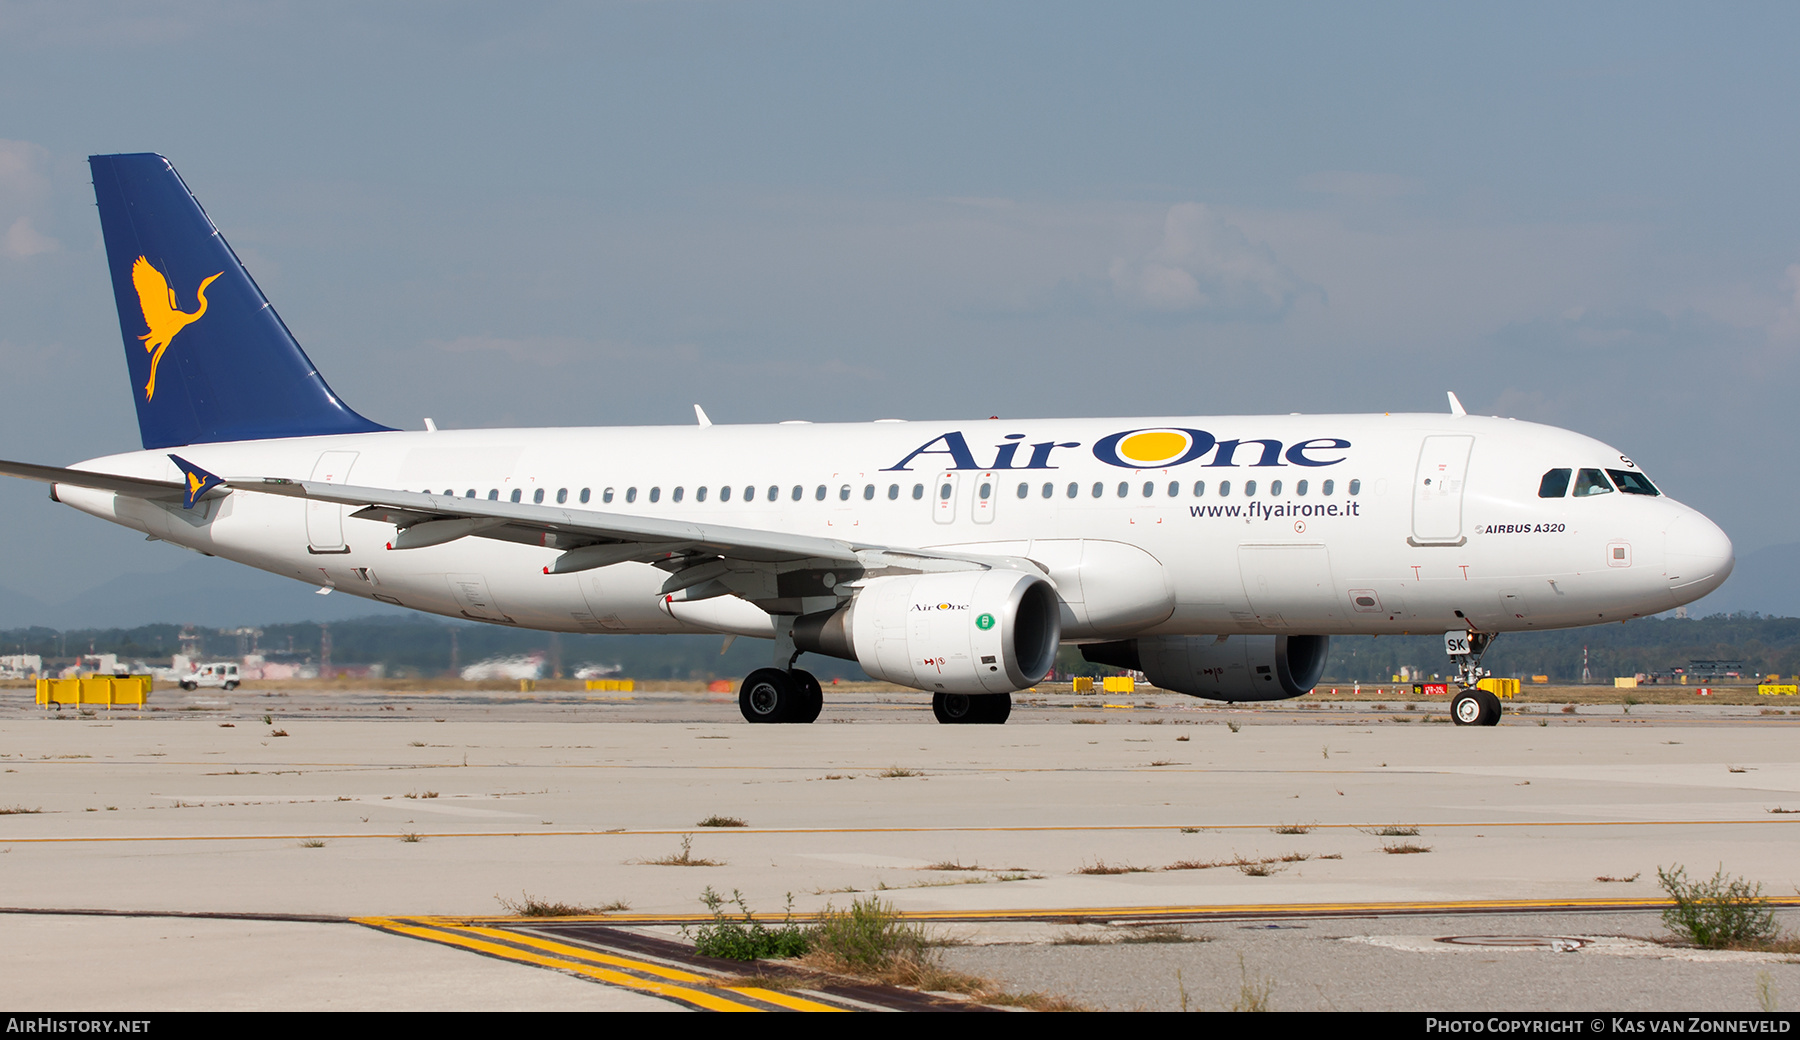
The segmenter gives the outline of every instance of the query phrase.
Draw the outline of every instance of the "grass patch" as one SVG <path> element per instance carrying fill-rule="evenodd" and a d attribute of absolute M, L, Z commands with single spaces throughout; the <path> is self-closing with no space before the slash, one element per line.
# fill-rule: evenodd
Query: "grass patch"
<path fill-rule="evenodd" d="M 44 811 L 40 808 L 28 808 L 22 805 L 15 805 L 6 807 L 0 807 L 0 815 L 40 814 Z"/>
<path fill-rule="evenodd" d="M 1245 861 L 1234 865 L 1238 870 L 1247 876 L 1258 877 L 1267 877 L 1279 872 L 1284 868 L 1276 866 L 1264 861 Z"/>
<path fill-rule="evenodd" d="M 1172 760 L 1156 760 L 1149 763 L 1150 767 L 1160 767 L 1180 764 Z"/>
<path fill-rule="evenodd" d="M 321 848 L 326 847 L 327 842 L 322 839 L 304 839 L 299 844 L 301 848 Z"/>
<path fill-rule="evenodd" d="M 1178 925 L 1162 924 L 1141 927 L 1110 933 L 1067 933 L 1053 940 L 1053 945 L 1081 945 L 1085 946 L 1110 945 L 1206 943 L 1213 940 L 1210 936 L 1189 934 Z"/>
<path fill-rule="evenodd" d="M 598 906 L 591 906 L 543 900 L 522 892 L 520 900 L 516 901 L 496 895 L 496 900 L 511 914 L 522 917 L 556 917 L 589 916 L 630 910 L 629 905 L 621 901 Z"/>
<path fill-rule="evenodd" d="M 1234 734 L 1239 732 L 1241 727 L 1241 723 L 1234 721 L 1226 721 L 1226 725 L 1230 732 L 1234 733 Z"/>
<path fill-rule="evenodd" d="M 901 767 L 893 766 L 877 775 L 883 778 L 902 778 L 923 776 L 922 773 Z"/>
<path fill-rule="evenodd" d="M 278 729 L 271 731 L 270 736 L 273 737 L 285 737 L 289 736 L 288 732 L 283 729 Z"/>
<path fill-rule="evenodd" d="M 711 867 L 724 865 L 723 861 L 719 861 L 708 858 L 693 856 L 691 849 L 691 835 L 683 835 L 681 852 L 656 859 L 638 861 L 644 864 L 649 865 L 692 867 Z"/>
<path fill-rule="evenodd" d="M 1239 998 L 1226 1009 L 1235 1012 L 1266 1012 L 1271 1010 L 1271 998 L 1274 985 L 1273 979 L 1265 978 L 1253 982 L 1248 976 L 1247 969 L 1241 954 L 1239 955 L 1241 984 Z"/>
<path fill-rule="evenodd" d="M 1313 830 L 1315 825 L 1305 824 L 1283 824 L 1270 829 L 1273 833 L 1287 835 L 1295 835 L 1306 834 Z"/>
<path fill-rule="evenodd" d="M 729 901 L 707 886 L 699 898 L 713 916 L 712 921 L 699 927 L 693 934 L 696 951 L 704 956 L 744 961 L 772 958 L 791 958 L 803 955 L 812 947 L 814 929 L 806 929 L 792 922 L 792 895 L 788 896 L 787 912 L 781 926 L 771 929 L 755 919 L 741 893 L 735 889 Z M 725 911 L 728 903 L 737 907 L 742 918 L 729 917 Z"/>
<path fill-rule="evenodd" d="M 1383 852 L 1390 854 L 1415 854 L 1428 853 L 1432 851 L 1432 847 L 1408 842 L 1399 843 L 1384 843 Z"/>
<path fill-rule="evenodd" d="M 1697 946 L 1718 949 L 1746 945 L 1757 946 L 1774 942 L 1779 938 L 1779 928 L 1768 900 L 1763 895 L 1761 885 L 1742 878 L 1727 878 L 1720 869 L 1708 880 L 1690 880 L 1680 865 L 1669 869 L 1657 868 L 1659 882 L 1675 905 L 1664 911 L 1662 920 L 1673 933 Z"/>
<path fill-rule="evenodd" d="M 1379 837 L 1409 837 L 1418 836 L 1420 832 L 1419 828 L 1415 826 L 1390 825 L 1366 830 L 1363 832 Z"/>
<path fill-rule="evenodd" d="M 743 819 L 739 818 L 714 814 L 698 822 L 697 826 L 715 828 L 741 828 L 749 826 Z"/>
<path fill-rule="evenodd" d="M 399 841 L 406 843 L 417 843 L 423 840 L 423 836 L 415 832 L 404 832 L 399 837 Z"/>
<path fill-rule="evenodd" d="M 1095 864 L 1085 865 L 1071 872 L 1082 875 L 1117 875 L 1140 872 L 1150 872 L 1151 868 L 1138 867 L 1126 865 L 1110 865 L 1101 860 L 1096 860 Z"/>
<path fill-rule="evenodd" d="M 1640 871 L 1629 876 L 1598 876 L 1594 879 L 1598 882 L 1613 883 L 1629 883 L 1637 881 L 1641 875 Z"/>
<path fill-rule="evenodd" d="M 918 869 L 937 871 L 982 871 L 986 869 L 976 865 L 964 865 L 957 861 L 940 861 Z"/>

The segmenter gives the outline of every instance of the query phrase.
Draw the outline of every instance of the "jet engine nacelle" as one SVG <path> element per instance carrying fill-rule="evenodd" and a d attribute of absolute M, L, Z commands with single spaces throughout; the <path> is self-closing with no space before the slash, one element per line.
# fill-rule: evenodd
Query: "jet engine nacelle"
<path fill-rule="evenodd" d="M 1322 676 L 1328 656 L 1329 635 L 1234 635 L 1226 637 L 1204 636 L 1159 636 L 1081 646 L 1083 655 L 1088 661 L 1142 671 L 1155 687 L 1222 701 L 1276 700 L 1297 697 L 1309 692 Z"/>
<path fill-rule="evenodd" d="M 851 602 L 835 610 L 797 618 L 793 631 L 797 649 L 855 661 L 872 677 L 932 692 L 968 694 L 1010 693 L 1038 683 L 1053 665 L 1060 638 L 1060 615 L 1055 588 L 1040 575 L 1009 569 L 881 577 L 867 580 Z"/>

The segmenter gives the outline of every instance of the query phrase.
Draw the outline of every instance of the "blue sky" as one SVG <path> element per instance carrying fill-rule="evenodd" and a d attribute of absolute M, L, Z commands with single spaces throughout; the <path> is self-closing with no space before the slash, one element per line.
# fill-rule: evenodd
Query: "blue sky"
<path fill-rule="evenodd" d="M 8 374 L 0 456 L 62 463 L 138 444 L 84 158 L 92 152 L 159 150 L 180 169 L 337 391 L 371 418 L 403 427 L 688 422 L 696 400 L 719 422 L 961 416 L 1439 410 L 1450 388 L 1473 410 L 1565 425 L 1618 444 L 1666 488 L 1721 520 L 1743 553 L 1795 540 L 1794 403 L 1800 395 L 1800 142 L 1794 5 L 1613 5 L 505 4 L 0 3 L 0 359 Z M 56 598 L 133 571 L 171 570 L 193 557 L 49 506 L 39 486 L 0 484 L 0 584 Z"/>

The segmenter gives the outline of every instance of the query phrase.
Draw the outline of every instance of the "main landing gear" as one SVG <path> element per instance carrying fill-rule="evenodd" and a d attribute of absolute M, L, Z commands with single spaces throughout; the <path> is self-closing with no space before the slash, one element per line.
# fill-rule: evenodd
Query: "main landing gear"
<path fill-rule="evenodd" d="M 1456 667 L 1455 680 L 1459 690 L 1451 701 L 1451 718 L 1456 725 L 1495 726 L 1500 722 L 1502 707 L 1498 697 L 1490 691 L 1477 688 L 1476 683 L 1488 673 L 1480 667 L 1480 662 L 1495 636 L 1488 633 L 1468 632 L 1460 647 L 1455 639 L 1456 633 L 1446 633 L 1446 647 Z"/>
<path fill-rule="evenodd" d="M 938 722 L 944 724 L 1004 724 L 1010 716 L 1010 693 L 976 695 L 935 693 L 933 697 L 933 711 Z"/>
<path fill-rule="evenodd" d="M 739 699 L 741 714 L 749 723 L 812 723 L 820 716 L 823 704 L 823 691 L 820 683 L 811 673 L 798 669 L 763 668 L 752 672 L 744 681 L 740 689 Z"/>

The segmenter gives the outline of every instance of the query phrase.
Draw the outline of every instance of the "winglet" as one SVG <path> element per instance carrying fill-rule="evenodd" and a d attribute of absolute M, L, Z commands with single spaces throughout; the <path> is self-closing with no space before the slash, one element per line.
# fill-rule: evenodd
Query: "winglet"
<path fill-rule="evenodd" d="M 175 462 L 182 472 L 185 489 L 183 508 L 190 510 L 194 508 L 198 500 L 209 491 L 225 483 L 221 478 L 171 453 L 168 457 Z"/>
<path fill-rule="evenodd" d="M 702 427 L 711 427 L 713 424 L 700 405 L 697 403 L 693 405 L 698 425 Z"/>
<path fill-rule="evenodd" d="M 1447 391 L 1447 395 L 1451 414 L 1457 416 L 1465 416 L 1467 412 L 1455 393 L 1452 391 Z"/>

